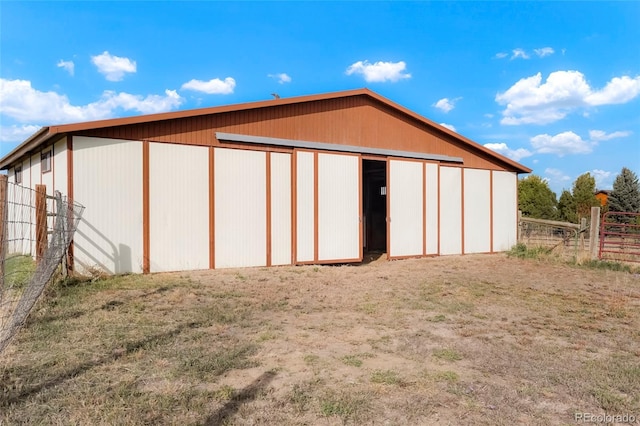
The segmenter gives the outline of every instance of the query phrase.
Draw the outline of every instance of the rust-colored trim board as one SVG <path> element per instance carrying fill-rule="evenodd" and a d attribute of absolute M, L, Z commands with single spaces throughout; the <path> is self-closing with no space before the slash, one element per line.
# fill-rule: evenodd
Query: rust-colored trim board
<path fill-rule="evenodd" d="M 422 205 L 423 209 L 422 219 L 423 217 L 422 226 L 422 251 L 423 256 L 426 255 L 427 233 L 427 193 L 426 170 L 426 163 L 423 162 L 422 167 L 422 179 L 423 195 L 422 193 L 423 201 Z"/>
<path fill-rule="evenodd" d="M 363 182 L 362 178 L 363 172 L 363 161 L 361 156 L 358 156 L 358 186 L 359 208 L 358 206 L 359 212 L 359 250 L 359 261 L 362 261 L 363 257 L 363 231 L 364 233 L 363 225 L 364 227 L 363 218 Z"/>
<path fill-rule="evenodd" d="M 266 151 L 266 266 L 272 266 L 272 246 L 271 221 L 272 217 L 271 206 L 272 201 L 271 198 L 271 153 Z"/>
<path fill-rule="evenodd" d="M 493 211 L 493 170 L 490 170 L 489 181 L 489 190 L 490 212 L 490 252 L 492 253 L 494 252 L 493 231 L 494 224 Z"/>
<path fill-rule="evenodd" d="M 464 168 L 461 168 L 461 226 L 461 253 L 465 255 L 465 198 L 464 194 L 465 188 L 464 181 L 465 177 Z"/>
<path fill-rule="evenodd" d="M 149 199 L 150 195 L 149 168 L 149 142 L 147 141 L 142 142 L 142 157 L 143 201 L 143 273 L 146 274 L 150 273 L 150 206 Z"/>
<path fill-rule="evenodd" d="M 386 210 L 386 229 L 387 247 L 386 254 L 387 260 L 391 260 L 391 238 L 390 225 L 391 221 L 390 212 L 390 201 L 392 188 L 390 186 L 390 163 L 391 159 L 387 157 L 386 162 Z"/>
<path fill-rule="evenodd" d="M 291 264 L 296 266 L 297 262 L 297 152 L 295 149 L 291 155 Z"/>
<path fill-rule="evenodd" d="M 319 247 L 318 242 L 318 233 L 319 213 L 318 198 L 319 200 L 318 185 L 318 152 L 313 152 L 314 158 L 314 261 L 317 262 L 318 260 Z"/>
<path fill-rule="evenodd" d="M 441 167 L 438 163 L 437 172 L 438 185 L 437 202 L 438 203 L 437 210 L 437 226 L 438 230 L 437 247 L 437 254 L 441 256 L 441 236 L 442 232 L 441 227 L 441 185 L 442 187 L 441 178 L 441 172 L 440 174 Z"/>
<path fill-rule="evenodd" d="M 209 269 L 215 269 L 215 189 L 214 148 L 210 146 L 208 154 L 209 196 Z"/>

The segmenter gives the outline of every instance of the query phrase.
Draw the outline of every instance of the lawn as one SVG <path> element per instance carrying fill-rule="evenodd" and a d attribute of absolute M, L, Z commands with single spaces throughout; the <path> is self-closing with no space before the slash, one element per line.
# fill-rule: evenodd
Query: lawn
<path fill-rule="evenodd" d="M 70 282 L 50 287 L 19 335 L 0 358 L 0 424 L 268 424 L 493 424 L 575 424 L 575 413 L 631 415 L 640 420 L 640 275 L 623 271 L 583 268 L 554 262 L 509 258 L 503 255 L 469 255 L 387 262 L 379 260 L 360 266 L 311 266 L 239 269 L 117 277 L 89 282 Z"/>

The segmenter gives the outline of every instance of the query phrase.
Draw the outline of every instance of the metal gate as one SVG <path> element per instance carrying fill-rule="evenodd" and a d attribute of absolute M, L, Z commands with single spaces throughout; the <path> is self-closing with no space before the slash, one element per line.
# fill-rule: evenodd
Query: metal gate
<path fill-rule="evenodd" d="M 604 260 L 612 260 L 628 262 L 640 262 L 640 213 L 607 212 L 603 216 L 600 229 L 600 236 L 599 259 Z"/>

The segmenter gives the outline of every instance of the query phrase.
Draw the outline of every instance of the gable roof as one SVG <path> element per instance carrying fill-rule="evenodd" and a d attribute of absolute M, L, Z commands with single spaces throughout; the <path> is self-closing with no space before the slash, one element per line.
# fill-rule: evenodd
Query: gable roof
<path fill-rule="evenodd" d="M 0 169 L 6 169 L 26 154 L 68 133 L 134 124 L 141 124 L 150 122 L 208 115 L 271 107 L 282 105 L 296 104 L 356 96 L 366 96 L 452 137 L 460 142 L 486 154 L 510 166 L 519 173 L 528 173 L 532 170 L 465 137 L 418 114 L 368 89 L 364 88 L 345 91 L 277 99 L 188 110 L 92 121 L 43 127 L 0 160 Z"/>

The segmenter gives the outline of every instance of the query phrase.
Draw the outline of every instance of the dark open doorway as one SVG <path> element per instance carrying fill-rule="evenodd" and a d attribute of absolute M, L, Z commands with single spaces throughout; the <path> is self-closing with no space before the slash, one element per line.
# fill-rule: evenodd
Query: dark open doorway
<path fill-rule="evenodd" d="M 387 180 L 386 161 L 370 160 L 363 160 L 362 170 L 363 176 L 363 227 L 363 245 L 364 252 L 373 252 L 382 253 L 386 252 L 387 244 L 387 224 L 386 220 L 387 214 Z"/>

